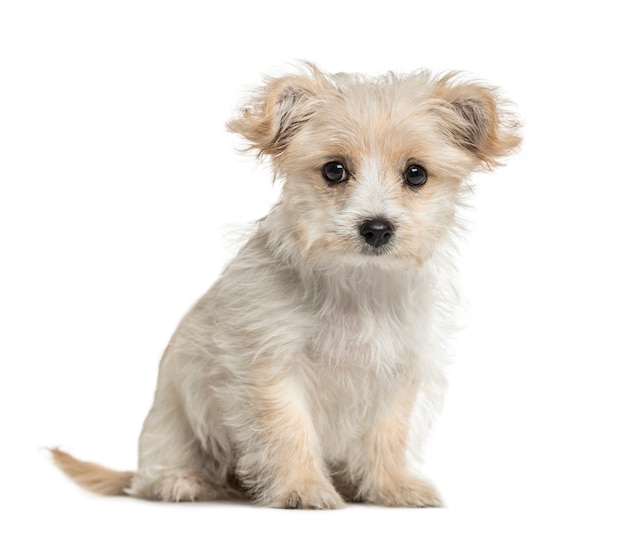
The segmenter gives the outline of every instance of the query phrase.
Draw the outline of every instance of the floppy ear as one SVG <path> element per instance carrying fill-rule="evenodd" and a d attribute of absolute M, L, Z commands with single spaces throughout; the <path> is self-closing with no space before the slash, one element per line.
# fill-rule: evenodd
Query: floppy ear
<path fill-rule="evenodd" d="M 499 99 L 495 89 L 472 82 L 455 82 L 455 73 L 439 79 L 436 89 L 436 96 L 443 101 L 442 113 L 447 133 L 455 143 L 475 156 L 489 169 L 500 164 L 499 159 L 511 153 L 521 142 L 521 137 L 518 133 L 520 124 L 516 117 L 506 109 L 506 103 Z"/>
<path fill-rule="evenodd" d="M 228 129 L 243 136 L 249 143 L 249 148 L 257 151 L 259 156 L 264 154 L 275 156 L 281 153 L 298 130 L 313 115 L 315 98 L 327 82 L 319 71 L 314 66 L 309 65 L 309 73 L 301 75 L 290 75 L 278 78 L 270 79 L 257 95 L 252 98 L 242 109 L 239 117 L 231 121 L 227 125 Z"/>

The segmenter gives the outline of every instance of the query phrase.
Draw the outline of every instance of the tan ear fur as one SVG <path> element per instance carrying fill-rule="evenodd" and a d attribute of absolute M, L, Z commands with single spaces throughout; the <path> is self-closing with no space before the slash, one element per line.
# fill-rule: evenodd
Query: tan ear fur
<path fill-rule="evenodd" d="M 243 136 L 249 143 L 248 149 L 256 150 L 259 155 L 267 154 L 273 156 L 280 154 L 303 123 L 309 119 L 314 110 L 315 97 L 330 83 L 315 66 L 309 64 L 307 73 L 292 75 L 269 79 L 264 88 L 243 107 L 238 117 L 227 124 L 228 129 Z"/>
<path fill-rule="evenodd" d="M 499 160 L 514 151 L 522 141 L 519 132 L 520 124 L 516 117 L 507 110 L 508 103 L 500 99 L 495 89 L 473 82 L 456 82 L 457 74 L 453 73 L 440 78 L 436 86 L 436 96 L 444 101 L 443 116 L 448 133 L 456 143 L 474 155 L 489 169 L 501 164 Z"/>

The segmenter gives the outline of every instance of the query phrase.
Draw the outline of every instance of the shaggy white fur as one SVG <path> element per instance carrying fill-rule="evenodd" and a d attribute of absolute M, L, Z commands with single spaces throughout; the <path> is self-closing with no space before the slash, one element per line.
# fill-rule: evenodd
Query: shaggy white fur
<path fill-rule="evenodd" d="M 271 159 L 277 178 L 284 181 L 281 198 L 214 285 L 182 320 L 162 359 L 154 403 L 140 437 L 138 471 L 127 478 L 54 450 L 59 465 L 86 487 L 99 491 L 172 501 L 209 499 L 244 494 L 265 505 L 292 508 L 336 508 L 346 499 L 398 506 L 438 506 L 442 502 L 433 486 L 412 471 L 410 453 L 417 455 L 444 388 L 443 357 L 454 272 L 453 243 L 470 173 L 494 166 L 518 145 L 517 124 L 492 88 L 452 74 L 437 78 L 426 72 L 370 78 L 345 74 L 329 75 L 308 64 L 298 73 L 270 79 L 228 126 L 247 140 L 251 149 Z M 103 487 L 108 478 L 118 484 Z"/>

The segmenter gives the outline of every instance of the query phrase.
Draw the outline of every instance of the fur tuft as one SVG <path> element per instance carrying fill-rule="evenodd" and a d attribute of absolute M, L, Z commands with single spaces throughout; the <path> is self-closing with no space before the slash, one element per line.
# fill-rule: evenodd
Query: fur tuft
<path fill-rule="evenodd" d="M 81 461 L 55 447 L 50 452 L 56 465 L 70 478 L 79 485 L 85 489 L 97 494 L 111 496 L 127 495 L 125 490 L 130 486 L 134 473 L 130 472 L 115 471 L 94 463 Z"/>

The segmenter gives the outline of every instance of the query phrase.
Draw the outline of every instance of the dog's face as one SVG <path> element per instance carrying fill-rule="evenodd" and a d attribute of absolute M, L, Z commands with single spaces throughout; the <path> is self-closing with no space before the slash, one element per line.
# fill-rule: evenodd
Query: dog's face
<path fill-rule="evenodd" d="M 352 75 L 326 75 L 311 67 L 309 73 L 272 80 L 256 99 L 229 128 L 247 138 L 253 148 L 272 157 L 276 173 L 284 180 L 282 204 L 289 215 L 289 235 L 298 245 L 302 254 L 321 262 L 388 263 L 424 262 L 453 223 L 466 176 L 476 169 L 493 166 L 519 143 L 514 122 L 505 120 L 494 91 L 474 83 L 456 82 L 452 76 L 433 79 L 427 71 L 401 77 L 390 75 L 372 80 Z"/>

